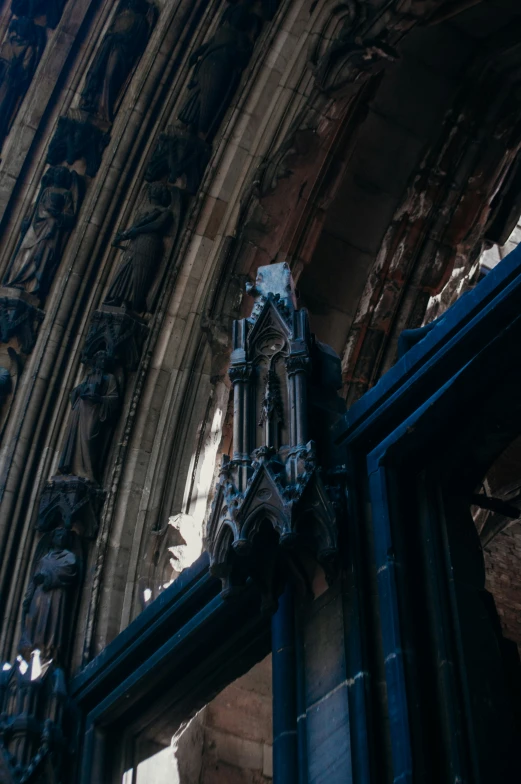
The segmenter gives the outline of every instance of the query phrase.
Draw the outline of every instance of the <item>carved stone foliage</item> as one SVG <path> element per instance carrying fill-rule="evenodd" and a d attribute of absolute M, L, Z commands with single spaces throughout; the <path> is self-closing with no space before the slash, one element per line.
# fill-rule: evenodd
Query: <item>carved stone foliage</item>
<path fill-rule="evenodd" d="M 83 182 L 81 177 L 63 166 L 56 166 L 51 168 L 44 174 L 36 202 L 30 213 L 23 221 L 20 238 L 3 282 L 4 286 L 14 287 L 35 295 L 42 301 L 46 295 L 60 261 L 63 250 L 78 213 L 83 194 Z"/>
<path fill-rule="evenodd" d="M 7 343 L 13 338 L 17 338 L 21 351 L 25 354 L 30 353 L 34 346 L 39 325 L 44 317 L 43 311 L 36 307 L 37 300 L 21 291 L 16 289 L 0 288 L 0 342 Z"/>
<path fill-rule="evenodd" d="M 157 17 L 157 11 L 154 5 L 143 0 L 121 0 L 117 13 L 99 48 L 93 63 L 88 73 L 82 95 L 81 108 L 94 115 L 100 120 L 110 125 L 114 119 L 119 99 L 137 62 L 144 51 Z"/>
<path fill-rule="evenodd" d="M 0 47 L 0 147 L 9 132 L 12 122 L 30 84 L 44 49 L 46 41 L 45 29 L 35 23 L 28 17 L 13 18 L 10 23 L 6 37 Z"/>
<path fill-rule="evenodd" d="M 91 121 L 90 116 L 85 113 L 78 113 L 78 117 L 60 117 L 56 131 L 49 145 L 47 156 L 47 162 L 54 166 L 66 161 L 70 166 L 78 160 L 83 159 L 86 165 L 85 173 L 90 177 L 95 176 L 99 168 L 104 150 L 110 140 L 110 136 Z"/>
<path fill-rule="evenodd" d="M 59 464 L 60 473 L 82 478 L 94 483 L 100 481 L 106 454 L 111 438 L 115 421 L 121 402 L 121 391 L 117 378 L 109 369 L 111 362 L 106 352 L 100 351 L 95 354 L 92 363 L 83 380 L 71 393 L 71 409 L 66 438 Z"/>
<path fill-rule="evenodd" d="M 142 320 L 127 313 L 122 309 L 104 306 L 101 310 L 95 311 L 92 316 L 83 351 L 82 360 L 87 363 L 91 362 L 98 351 L 105 350 L 109 359 L 115 366 L 119 366 L 128 371 L 135 370 L 138 366 L 142 345 L 148 329 Z"/>
<path fill-rule="evenodd" d="M 151 182 L 167 179 L 169 183 L 179 186 L 189 194 L 195 194 L 210 158 L 211 148 L 205 141 L 192 134 L 182 127 L 169 126 L 166 132 L 161 133 L 146 172 L 146 181 Z"/>
<path fill-rule="evenodd" d="M 47 27 L 53 29 L 56 27 L 60 19 L 67 0 L 11 0 L 11 9 L 14 15 L 26 17 L 32 19 L 45 17 L 45 22 Z"/>
<path fill-rule="evenodd" d="M 172 197 L 168 188 L 160 183 L 149 185 L 149 197 L 150 207 L 138 213 L 132 227 L 116 235 L 113 245 L 123 250 L 123 257 L 110 288 L 104 304 L 116 306 L 124 305 L 136 313 L 147 312 L 147 295 L 164 252 L 163 243 L 163 235 L 172 222 L 174 214 L 171 208 Z M 176 217 L 179 221 L 179 206 L 176 202 Z M 120 243 L 128 243 L 126 246 Z"/>
<path fill-rule="evenodd" d="M 0 779 L 3 784 L 46 784 L 51 781 L 59 781 L 59 772 L 69 745 L 66 738 L 67 728 L 70 724 L 71 709 L 63 670 L 53 664 L 36 675 L 32 667 L 23 662 L 12 667 L 6 664 L 0 673 Z M 49 779 L 49 769 L 53 770 L 53 778 Z"/>
<path fill-rule="evenodd" d="M 306 310 L 296 310 L 294 288 L 287 263 L 259 268 L 256 284 L 248 288 L 256 301 L 250 317 L 234 323 L 230 376 L 234 389 L 233 457 L 224 462 L 208 526 L 207 544 L 210 553 L 212 573 L 222 579 L 224 596 L 231 595 L 250 575 L 259 583 L 266 609 L 274 609 L 280 584 L 281 563 L 291 560 L 298 563 L 301 550 L 312 552 L 331 578 L 337 547 L 337 516 L 342 507 L 344 470 L 328 437 L 328 416 L 339 416 L 344 406 L 336 391 L 341 383 L 339 358 L 328 348 L 316 343 L 310 333 Z M 317 412 L 316 399 L 322 412 Z"/>

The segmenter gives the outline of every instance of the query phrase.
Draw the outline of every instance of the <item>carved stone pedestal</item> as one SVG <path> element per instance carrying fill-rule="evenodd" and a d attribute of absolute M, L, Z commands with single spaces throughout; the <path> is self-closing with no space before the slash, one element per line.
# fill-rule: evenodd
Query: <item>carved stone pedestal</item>
<path fill-rule="evenodd" d="M 18 340 L 21 351 L 25 354 L 30 353 L 35 345 L 38 328 L 44 317 L 44 312 L 38 308 L 39 302 L 37 298 L 17 288 L 5 287 L 0 287 L 0 342 L 7 343 L 14 338 Z"/>

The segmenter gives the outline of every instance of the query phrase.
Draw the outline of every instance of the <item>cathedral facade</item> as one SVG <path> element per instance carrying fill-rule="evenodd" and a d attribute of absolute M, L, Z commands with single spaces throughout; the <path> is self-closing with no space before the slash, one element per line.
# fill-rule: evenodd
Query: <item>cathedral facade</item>
<path fill-rule="evenodd" d="M 0 784 L 489 784 L 518 780 L 521 719 L 521 416 L 519 399 L 521 327 L 521 9 L 515 0 L 3 0 L 0 20 Z"/>

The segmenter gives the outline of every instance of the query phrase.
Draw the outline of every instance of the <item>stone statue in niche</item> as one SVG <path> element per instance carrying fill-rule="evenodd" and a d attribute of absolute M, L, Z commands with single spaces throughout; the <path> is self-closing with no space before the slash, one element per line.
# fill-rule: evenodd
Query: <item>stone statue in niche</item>
<path fill-rule="evenodd" d="M 67 626 L 70 622 L 71 594 L 79 581 L 80 569 L 80 559 L 74 551 L 73 533 L 63 528 L 58 528 L 50 534 L 43 537 L 36 551 L 34 571 L 23 604 L 23 631 L 19 646 L 20 652 L 26 660 L 30 660 L 31 652 L 38 649 L 44 660 L 60 660 L 66 638 Z"/>
<path fill-rule="evenodd" d="M 53 29 L 56 27 L 60 19 L 67 0 L 12 0 L 11 8 L 14 15 L 27 17 L 31 19 L 44 16 L 46 17 L 46 27 Z"/>
<path fill-rule="evenodd" d="M 165 132 L 161 133 L 148 166 L 145 177 L 148 182 L 153 182 L 168 176 L 168 182 L 176 185 L 190 194 L 195 194 L 200 183 L 210 158 L 211 148 L 207 143 L 184 128 L 169 126 Z"/>
<path fill-rule="evenodd" d="M 111 438 L 116 417 L 120 405 L 121 395 L 117 379 L 108 369 L 109 359 L 105 351 L 98 351 L 92 359 L 92 366 L 85 378 L 71 393 L 71 402 L 72 408 L 65 442 L 58 469 L 61 474 L 73 475 L 96 482 L 100 480 L 106 453 Z"/>
<path fill-rule="evenodd" d="M 23 221 L 21 236 L 12 261 L 3 281 L 3 285 L 21 289 L 43 298 L 47 292 L 55 271 L 60 261 L 62 252 L 69 234 L 75 222 L 81 199 L 81 188 L 82 182 L 79 176 L 65 167 L 57 166 L 49 169 L 43 176 L 40 192 L 31 214 Z"/>
<path fill-rule="evenodd" d="M 21 103 L 30 84 L 45 46 L 46 39 L 44 29 L 34 24 L 33 20 L 24 17 L 11 20 L 6 38 L 0 48 L 0 144 L 2 144 L 10 129 L 14 117 Z"/>
<path fill-rule="evenodd" d="M 147 308 L 146 298 L 163 253 L 163 236 L 172 219 L 171 196 L 169 189 L 161 184 L 151 184 L 149 188 L 149 200 L 152 208 L 138 213 L 134 224 L 127 230 L 116 235 L 113 245 L 119 248 L 122 241 L 128 241 L 129 245 L 125 248 L 122 261 L 110 288 L 104 304 L 119 306 L 124 305 L 137 313 L 145 312 Z"/>
<path fill-rule="evenodd" d="M 136 63 L 143 53 L 156 18 L 156 8 L 143 0 L 123 0 L 115 17 L 102 43 L 88 74 L 82 96 L 81 108 L 95 115 L 101 120 L 111 124 L 114 118 L 118 98 Z"/>
<path fill-rule="evenodd" d="M 262 25 L 262 18 L 253 12 L 254 0 L 242 0 L 225 10 L 215 35 L 200 47 L 191 55 L 190 64 L 195 66 L 192 79 L 188 86 L 191 92 L 179 115 L 179 120 L 190 128 L 202 138 L 210 140 L 219 126 L 237 87 L 240 77 L 250 58 L 255 40 L 259 33 Z"/>

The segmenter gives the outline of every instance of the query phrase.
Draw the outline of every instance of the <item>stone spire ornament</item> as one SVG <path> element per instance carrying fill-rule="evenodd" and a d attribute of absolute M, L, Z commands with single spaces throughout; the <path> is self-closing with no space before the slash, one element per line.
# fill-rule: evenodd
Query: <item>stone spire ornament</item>
<path fill-rule="evenodd" d="M 255 299 L 251 317 L 234 322 L 230 375 L 234 391 L 233 456 L 224 460 L 208 527 L 207 542 L 213 574 L 222 580 L 224 597 L 231 595 L 251 576 L 260 586 L 265 609 L 273 611 L 283 581 L 285 564 L 304 572 L 300 556 L 305 551 L 324 567 L 328 578 L 332 577 L 337 548 L 338 512 L 343 509 L 345 467 L 341 465 L 329 435 L 329 424 L 344 410 L 343 402 L 336 392 L 341 383 L 340 360 L 329 347 L 319 343 L 310 333 L 307 310 L 297 308 L 294 284 L 287 263 L 281 263 L 259 268 L 256 283 L 246 288 Z"/>

